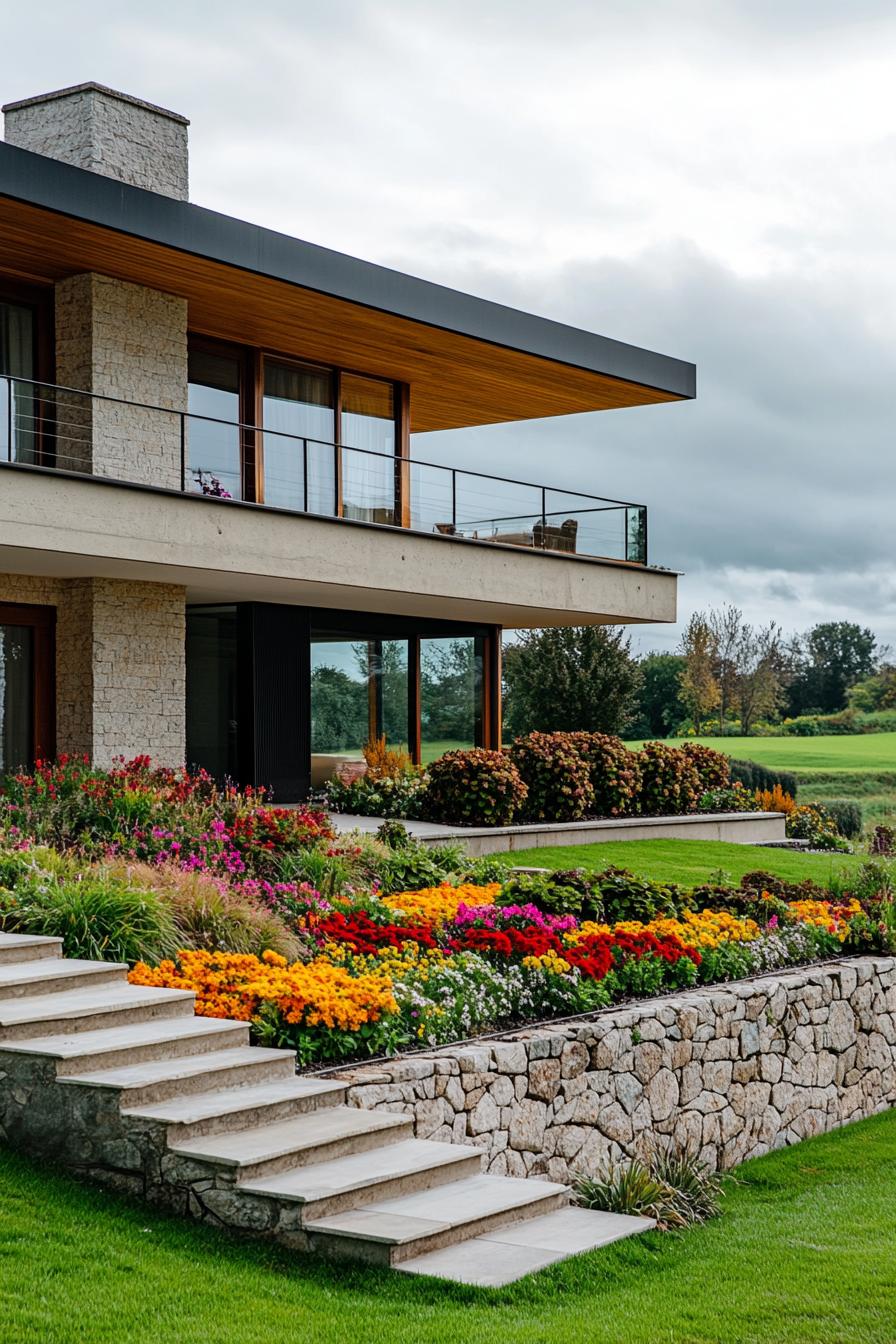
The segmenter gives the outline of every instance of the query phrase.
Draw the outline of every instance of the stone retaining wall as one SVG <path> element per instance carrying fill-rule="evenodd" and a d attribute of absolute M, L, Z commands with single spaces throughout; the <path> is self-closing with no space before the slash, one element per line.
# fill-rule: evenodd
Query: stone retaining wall
<path fill-rule="evenodd" d="M 896 1105 L 896 957 L 863 957 L 611 1009 L 573 1022 L 521 1030 L 504 1036 L 342 1073 L 352 1083 L 347 1098 L 355 1106 L 414 1114 L 417 1137 L 474 1145 L 485 1150 L 489 1172 L 518 1176 L 540 1175 L 560 1182 L 608 1157 L 632 1156 L 660 1135 L 693 1147 L 712 1168 L 730 1168 L 748 1159 Z"/>

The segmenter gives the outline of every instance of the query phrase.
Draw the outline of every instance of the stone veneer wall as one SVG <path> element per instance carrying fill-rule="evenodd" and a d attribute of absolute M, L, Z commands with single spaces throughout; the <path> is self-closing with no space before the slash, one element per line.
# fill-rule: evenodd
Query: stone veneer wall
<path fill-rule="evenodd" d="M 725 1168 L 896 1105 L 896 957 L 864 957 L 611 1009 L 586 1019 L 517 1031 L 492 1039 L 339 1073 L 351 1082 L 347 1100 L 355 1106 L 414 1114 L 417 1137 L 474 1145 L 485 1150 L 489 1172 L 516 1176 L 541 1175 L 560 1182 L 607 1159 L 634 1155 L 663 1135 L 695 1149 L 712 1168 Z"/>
<path fill-rule="evenodd" d="M 181 486 L 181 420 L 174 412 L 187 409 L 187 300 L 152 289 L 94 273 L 82 273 L 58 282 L 55 290 L 56 382 L 59 386 L 121 399 L 108 401 L 64 393 L 57 394 L 59 424 L 58 465 L 63 468 L 173 489 Z"/>
<path fill-rule="evenodd" d="M 56 642 L 57 751 L 89 755 L 97 764 L 108 765 L 116 755 L 150 754 L 159 764 L 183 765 L 185 750 L 185 589 L 181 586 L 91 578 L 64 579 L 0 574 L 0 601 L 55 606 L 57 613 Z"/>

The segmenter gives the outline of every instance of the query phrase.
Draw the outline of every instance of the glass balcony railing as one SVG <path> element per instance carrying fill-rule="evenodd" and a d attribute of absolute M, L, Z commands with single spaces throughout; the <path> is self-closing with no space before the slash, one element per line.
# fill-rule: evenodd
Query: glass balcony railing
<path fill-rule="evenodd" d="M 589 557 L 647 564 L 647 512 L 644 506 L 351 447 L 11 377 L 0 377 L 0 462 L 79 473 L 316 516 L 335 517 L 469 540 Z"/>

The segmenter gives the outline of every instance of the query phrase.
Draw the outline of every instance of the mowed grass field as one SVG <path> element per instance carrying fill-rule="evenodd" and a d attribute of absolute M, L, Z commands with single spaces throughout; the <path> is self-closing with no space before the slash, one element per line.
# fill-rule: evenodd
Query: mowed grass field
<path fill-rule="evenodd" d="M 722 1216 L 683 1235 L 649 1233 L 574 1259 L 503 1290 L 475 1290 L 358 1266 L 331 1264 L 199 1227 L 85 1185 L 0 1149 L 0 1340 L 5 1344 L 372 1344 L 759 1344 L 893 1344 L 896 1329 L 896 1115 L 893 1111 L 743 1165 L 729 1183 Z"/>
<path fill-rule="evenodd" d="M 749 737 L 670 739 L 670 745 L 680 745 L 683 740 L 700 741 L 737 759 L 752 760 L 770 768 L 790 771 L 796 775 L 798 783 L 798 800 L 803 803 L 820 802 L 834 798 L 854 799 L 862 805 L 866 825 L 896 823 L 896 733 L 811 737 Z M 643 744 L 638 742 L 627 744 L 637 748 Z"/>

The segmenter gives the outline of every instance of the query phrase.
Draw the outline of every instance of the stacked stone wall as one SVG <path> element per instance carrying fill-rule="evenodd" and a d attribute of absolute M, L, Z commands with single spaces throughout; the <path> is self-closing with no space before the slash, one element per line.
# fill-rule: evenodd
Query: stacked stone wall
<path fill-rule="evenodd" d="M 896 958 L 854 959 L 607 1010 L 587 1019 L 530 1029 L 340 1074 L 350 1080 L 350 1105 L 413 1114 L 418 1137 L 474 1145 L 484 1150 L 491 1173 L 565 1180 L 606 1160 L 634 1156 L 668 1139 L 697 1153 L 713 1168 L 722 1169 L 896 1105 Z"/>

